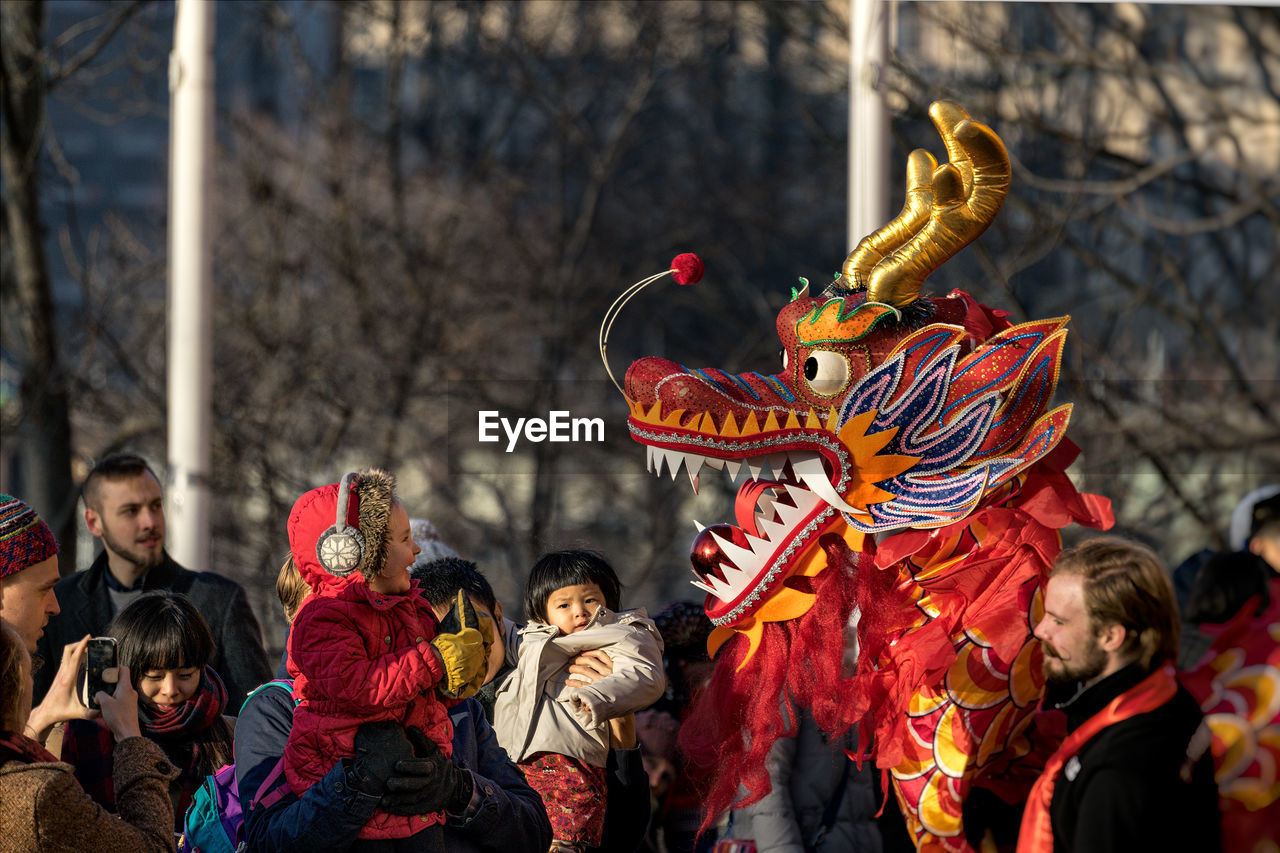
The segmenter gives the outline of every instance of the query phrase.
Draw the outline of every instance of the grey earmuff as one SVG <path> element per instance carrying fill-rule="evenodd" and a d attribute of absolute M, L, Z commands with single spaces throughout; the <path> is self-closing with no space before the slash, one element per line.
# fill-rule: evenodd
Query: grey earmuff
<path fill-rule="evenodd" d="M 335 524 L 323 532 L 317 542 L 316 551 L 319 562 L 326 571 L 338 577 L 345 577 L 360 564 L 364 553 L 365 545 L 364 537 L 360 530 L 347 524 L 350 484 L 357 475 L 354 471 L 344 475 L 340 483 L 337 501 Z"/>

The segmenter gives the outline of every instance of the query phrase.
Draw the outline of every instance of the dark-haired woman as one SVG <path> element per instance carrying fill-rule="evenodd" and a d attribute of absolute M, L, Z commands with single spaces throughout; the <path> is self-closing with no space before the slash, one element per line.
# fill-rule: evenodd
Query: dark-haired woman
<path fill-rule="evenodd" d="M 211 630 L 192 602 L 182 594 L 160 591 L 142 595 L 120 611 L 107 630 L 118 642 L 118 663 L 128 667 L 132 683 L 139 696 L 138 716 L 141 733 L 159 745 L 181 773 L 169 786 L 175 814 L 175 831 L 180 831 L 185 811 L 206 776 L 232 760 L 233 718 L 223 716 L 228 695 L 219 676 L 209 664 L 215 654 Z M 62 759 L 72 765 L 82 786 L 96 801 L 114 810 L 116 800 L 109 766 L 115 738 L 98 720 L 68 722 L 62 745 Z"/>

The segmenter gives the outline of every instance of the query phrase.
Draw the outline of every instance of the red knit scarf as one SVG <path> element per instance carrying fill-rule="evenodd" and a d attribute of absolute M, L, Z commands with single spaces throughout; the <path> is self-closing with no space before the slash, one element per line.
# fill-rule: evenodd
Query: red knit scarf
<path fill-rule="evenodd" d="M 1044 770 L 1032 787 L 1022 819 L 1016 853 L 1053 853 L 1053 836 L 1050 809 L 1057 778 L 1066 762 L 1087 742 L 1099 732 L 1109 726 L 1134 716 L 1154 710 L 1172 699 L 1177 689 L 1173 667 L 1167 665 L 1157 670 L 1133 687 L 1119 695 L 1068 736 L 1047 762 Z"/>
<path fill-rule="evenodd" d="M 228 698 L 226 688 L 214 668 L 205 665 L 198 688 L 188 700 L 176 707 L 162 710 L 148 707 L 140 702 L 138 708 L 139 722 L 143 735 L 161 744 L 186 739 L 212 725 L 223 712 Z"/>
<path fill-rule="evenodd" d="M 25 763 L 56 762 L 60 760 L 37 741 L 21 733 L 8 730 L 0 729 L 0 764 L 11 760 L 15 760 Z"/>

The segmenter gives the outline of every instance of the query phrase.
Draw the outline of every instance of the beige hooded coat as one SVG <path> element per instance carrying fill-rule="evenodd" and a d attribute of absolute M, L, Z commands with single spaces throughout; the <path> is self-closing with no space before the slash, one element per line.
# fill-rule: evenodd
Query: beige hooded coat
<path fill-rule="evenodd" d="M 608 720 L 645 709 L 663 695 L 667 685 L 662 660 L 663 642 L 655 625 L 642 608 L 617 614 L 601 606 L 584 629 L 566 636 L 553 626 L 533 621 L 520 632 L 521 642 L 517 667 L 497 691 L 493 725 L 500 743 L 517 764 L 536 754 L 546 752 L 564 755 L 597 767 L 605 767 L 609 749 Z M 597 649 L 605 651 L 613 662 L 613 673 L 583 687 L 568 687 L 570 661 L 583 652 Z"/>

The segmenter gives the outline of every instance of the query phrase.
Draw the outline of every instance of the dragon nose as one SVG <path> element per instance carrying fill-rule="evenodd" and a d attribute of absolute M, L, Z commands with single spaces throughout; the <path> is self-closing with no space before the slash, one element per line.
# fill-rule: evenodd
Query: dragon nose
<path fill-rule="evenodd" d="M 672 361 L 656 357 L 646 357 L 633 362 L 626 372 L 624 379 L 625 392 L 628 399 L 647 407 L 658 401 L 658 389 L 663 380 L 669 377 L 678 377 L 685 374 L 684 368 Z"/>

